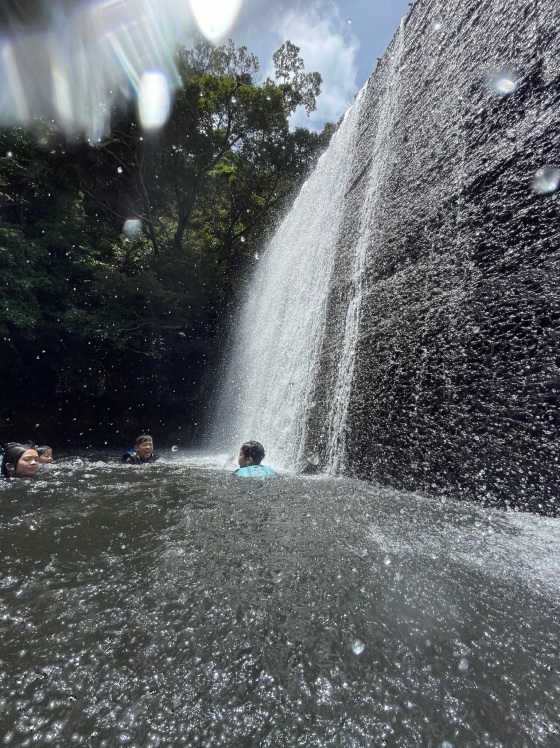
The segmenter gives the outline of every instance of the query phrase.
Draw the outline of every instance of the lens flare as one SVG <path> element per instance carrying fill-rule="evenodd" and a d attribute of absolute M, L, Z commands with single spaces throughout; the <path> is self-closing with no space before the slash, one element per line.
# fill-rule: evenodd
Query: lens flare
<path fill-rule="evenodd" d="M 144 128 L 148 130 L 160 127 L 168 118 L 171 96 L 182 83 L 176 64 L 176 47 L 185 44 L 186 35 L 196 22 L 210 41 L 217 41 L 228 33 L 244 0 L 190 0 L 192 8 L 186 0 L 89 0 L 89 2 L 58 5 L 49 27 L 39 31 L 0 36 L 0 126 L 17 123 L 32 126 L 40 117 L 51 120 L 55 128 L 70 134 L 81 133 L 94 143 L 109 132 L 112 107 L 136 99 Z"/>
<path fill-rule="evenodd" d="M 169 85 L 166 77 L 163 73 L 157 72 L 148 72 L 143 74 L 140 82 L 138 94 L 138 106 L 139 114 L 142 126 L 145 130 L 155 130 L 162 126 L 166 121 L 169 114 L 171 97 Z"/>
<path fill-rule="evenodd" d="M 211 41 L 216 42 L 222 40 L 234 23 L 240 9 L 243 0 L 190 0 L 190 5 L 192 12 L 201 32 Z"/>

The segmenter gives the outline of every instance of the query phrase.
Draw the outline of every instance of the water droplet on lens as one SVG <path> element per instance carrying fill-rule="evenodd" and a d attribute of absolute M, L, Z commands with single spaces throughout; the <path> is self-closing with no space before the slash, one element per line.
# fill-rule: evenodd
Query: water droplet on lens
<path fill-rule="evenodd" d="M 134 240 L 139 238 L 141 234 L 142 226 L 142 222 L 138 219 L 127 219 L 124 223 L 122 230 L 123 234 L 128 238 Z"/>
<path fill-rule="evenodd" d="M 516 87 L 516 82 L 509 78 L 505 77 L 497 80 L 496 83 L 496 88 L 499 93 L 507 94 L 513 92 Z"/>
<path fill-rule="evenodd" d="M 177 452 L 179 449 L 180 448 L 176 445 L 173 445 L 172 448 L 172 452 Z"/>
<path fill-rule="evenodd" d="M 510 70 L 500 69 L 500 70 L 491 70 L 488 75 L 488 83 L 490 90 L 500 96 L 506 96 L 514 92 L 518 86 L 517 77 L 515 73 Z"/>
<path fill-rule="evenodd" d="M 560 187 L 560 168 L 549 166 L 544 166 L 535 173 L 533 181 L 533 191 L 537 194 L 549 194 L 555 192 Z"/>
<path fill-rule="evenodd" d="M 352 650 L 354 654 L 359 655 L 363 652 L 365 648 L 365 644 L 359 639 L 357 639 L 353 641 L 352 646 Z"/>

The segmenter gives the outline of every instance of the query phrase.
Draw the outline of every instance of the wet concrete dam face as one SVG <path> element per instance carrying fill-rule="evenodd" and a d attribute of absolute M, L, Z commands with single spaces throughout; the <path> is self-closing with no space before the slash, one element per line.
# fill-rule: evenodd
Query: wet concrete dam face
<path fill-rule="evenodd" d="M 308 402 L 306 447 L 325 453 L 336 471 L 398 487 L 551 513 L 560 507 L 559 431 L 560 353 L 559 213 L 560 149 L 560 9 L 556 0 L 512 3 L 506 0 L 417 0 L 363 92 L 351 170 L 343 202 L 314 391 Z"/>

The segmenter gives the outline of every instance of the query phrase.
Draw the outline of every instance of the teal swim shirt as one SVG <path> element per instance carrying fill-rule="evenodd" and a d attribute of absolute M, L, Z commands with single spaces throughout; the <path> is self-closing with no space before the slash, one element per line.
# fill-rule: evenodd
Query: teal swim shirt
<path fill-rule="evenodd" d="M 247 467 L 239 468 L 236 472 L 236 476 L 244 478 L 258 478 L 271 477 L 276 475 L 275 471 L 271 467 L 264 465 L 252 465 Z"/>

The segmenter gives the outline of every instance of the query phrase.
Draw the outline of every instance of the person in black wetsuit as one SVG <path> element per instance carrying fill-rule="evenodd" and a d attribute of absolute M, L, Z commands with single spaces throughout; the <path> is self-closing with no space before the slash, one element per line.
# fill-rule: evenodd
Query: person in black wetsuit
<path fill-rule="evenodd" d="M 153 438 L 147 434 L 143 434 L 136 439 L 134 448 L 125 453 L 122 457 L 122 462 L 130 464 L 143 464 L 155 462 L 160 457 L 154 453 Z"/>

